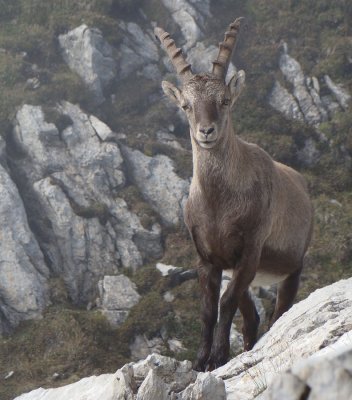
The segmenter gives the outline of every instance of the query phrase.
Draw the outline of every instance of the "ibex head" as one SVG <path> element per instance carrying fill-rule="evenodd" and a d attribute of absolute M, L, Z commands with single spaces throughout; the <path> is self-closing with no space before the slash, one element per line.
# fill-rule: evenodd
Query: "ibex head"
<path fill-rule="evenodd" d="M 224 41 L 220 43 L 218 57 L 213 63 L 212 73 L 192 74 L 191 65 L 187 63 L 183 57 L 181 49 L 175 47 L 175 43 L 167 32 L 160 28 L 155 28 L 155 34 L 164 47 L 182 81 L 182 89 L 178 88 L 169 82 L 162 81 L 163 92 L 185 112 L 190 125 L 191 134 L 195 142 L 201 147 L 207 149 L 215 147 L 228 133 L 227 124 L 230 119 L 230 111 L 244 86 L 245 74 L 243 70 L 236 72 L 227 85 L 225 81 L 227 71 L 240 26 L 241 17 L 231 23 L 225 34 Z"/>

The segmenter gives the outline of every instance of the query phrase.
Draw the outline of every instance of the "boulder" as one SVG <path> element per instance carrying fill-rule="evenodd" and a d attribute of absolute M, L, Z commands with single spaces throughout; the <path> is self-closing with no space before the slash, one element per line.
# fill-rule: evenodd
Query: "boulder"
<path fill-rule="evenodd" d="M 59 36 L 58 38 L 64 60 L 72 70 L 73 70 L 81 77 L 93 94 L 96 101 L 99 104 L 105 100 L 103 92 L 116 76 L 117 70 L 116 60 L 114 60 L 112 47 L 105 41 L 100 30 L 96 28 L 90 28 L 84 24 L 67 33 Z"/>
<path fill-rule="evenodd" d="M 161 217 L 163 221 L 166 225 L 178 225 L 183 219 L 183 207 L 187 197 L 189 189 L 189 182 L 179 177 L 174 171 L 174 166 L 172 160 L 164 155 L 159 155 L 152 157 L 147 156 L 138 150 L 134 150 L 126 146 L 122 147 L 123 154 L 129 166 L 129 171 L 134 182 L 138 187 L 145 199 Z"/>
<path fill-rule="evenodd" d="M 43 255 L 37 242 L 29 227 L 23 203 L 16 187 L 5 169 L 0 164 L 0 218 L 1 222 L 0 239 L 0 335 L 7 333 L 22 320 L 39 317 L 49 300 L 47 283 L 49 272 L 45 264 Z"/>
<path fill-rule="evenodd" d="M 98 283 L 100 298 L 99 303 L 104 315 L 105 315 L 111 324 L 116 327 L 122 324 L 128 316 L 129 309 L 138 303 L 140 299 L 140 296 L 136 290 L 136 286 L 129 278 L 124 275 L 118 275 L 116 276 L 106 276 Z"/>

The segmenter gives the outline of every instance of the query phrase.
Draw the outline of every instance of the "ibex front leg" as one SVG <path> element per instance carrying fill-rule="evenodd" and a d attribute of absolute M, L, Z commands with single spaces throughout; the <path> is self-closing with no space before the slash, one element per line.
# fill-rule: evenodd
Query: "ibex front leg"
<path fill-rule="evenodd" d="M 201 311 L 202 333 L 201 342 L 196 360 L 193 368 L 198 371 L 204 371 L 209 357 L 213 341 L 214 328 L 217 321 L 218 311 L 218 305 L 221 281 L 222 271 L 211 265 L 201 265 L 198 269 L 199 282 L 201 293 Z"/>
<path fill-rule="evenodd" d="M 206 367 L 210 370 L 216 369 L 227 362 L 229 356 L 230 344 L 229 339 L 231 326 L 234 315 L 239 305 L 240 300 L 247 290 L 255 275 L 259 261 L 260 255 L 260 251 L 255 248 L 251 247 L 245 249 L 240 262 L 234 273 L 232 278 L 227 287 L 227 288 L 220 301 L 220 316 L 216 331 L 215 339 L 212 347 L 210 356 Z"/>

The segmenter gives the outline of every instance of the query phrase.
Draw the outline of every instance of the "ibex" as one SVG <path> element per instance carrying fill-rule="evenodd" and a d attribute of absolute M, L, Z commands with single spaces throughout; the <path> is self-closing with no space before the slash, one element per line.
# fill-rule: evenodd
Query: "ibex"
<path fill-rule="evenodd" d="M 212 370 L 226 363 L 229 355 L 229 333 L 234 314 L 238 307 L 243 317 L 244 350 L 250 350 L 256 342 L 259 319 L 255 306 L 249 292 L 250 285 L 279 283 L 275 309 L 270 326 L 292 305 L 297 292 L 305 254 L 311 238 L 313 222 L 313 211 L 304 178 L 292 168 L 275 161 L 262 149 L 254 144 L 248 143 L 235 135 L 231 119 L 231 111 L 244 86 L 245 74 L 242 70 L 235 73 L 227 85 L 225 79 L 240 26 L 240 19 L 236 19 L 229 27 L 224 39 L 220 44 L 217 58 L 213 63 L 212 73 L 193 74 L 190 65 L 185 60 L 168 33 L 160 28 L 155 28 L 155 34 L 165 49 L 182 81 L 182 90 L 163 80 L 162 87 L 165 94 L 185 112 L 189 123 L 193 158 L 193 176 L 188 200 L 185 207 L 184 218 L 200 259 L 198 269 L 201 298 L 202 339 L 195 366 L 197 370 Z M 221 299 L 218 318 L 218 306 L 222 272 L 226 269 L 231 269 L 234 273 Z"/>

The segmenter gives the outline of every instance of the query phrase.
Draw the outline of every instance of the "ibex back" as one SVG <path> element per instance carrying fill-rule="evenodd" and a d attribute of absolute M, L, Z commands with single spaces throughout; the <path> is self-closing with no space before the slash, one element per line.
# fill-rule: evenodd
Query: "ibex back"
<path fill-rule="evenodd" d="M 243 318 L 244 350 L 250 350 L 256 342 L 259 319 L 255 306 L 248 290 L 251 284 L 267 284 L 278 283 L 278 291 L 275 310 L 271 320 L 271 324 L 290 308 L 297 292 L 304 256 L 311 238 L 313 219 L 313 212 L 304 178 L 292 168 L 272 160 L 266 152 L 256 145 L 245 142 L 235 135 L 231 120 L 231 111 L 244 86 L 245 71 L 236 72 L 227 85 L 225 79 L 240 25 L 240 18 L 230 25 L 220 46 L 218 57 L 214 62 L 212 73 L 193 74 L 190 66 L 185 60 L 168 33 L 159 28 L 155 28 L 155 33 L 165 48 L 183 84 L 181 90 L 168 82 L 162 82 L 162 87 L 166 95 L 185 111 L 189 123 L 193 157 L 193 177 L 185 210 L 185 221 L 200 258 L 198 269 L 201 297 L 202 339 L 195 366 L 199 370 L 213 369 L 225 364 L 229 355 L 229 333 L 234 314 L 239 307 Z M 220 314 L 218 320 L 218 302 L 223 269 L 233 269 L 233 276 L 220 301 Z"/>

